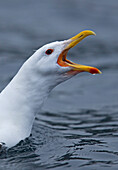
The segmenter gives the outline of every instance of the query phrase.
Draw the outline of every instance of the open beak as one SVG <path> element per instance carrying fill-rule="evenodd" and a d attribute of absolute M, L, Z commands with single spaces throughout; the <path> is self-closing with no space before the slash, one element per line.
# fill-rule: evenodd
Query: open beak
<path fill-rule="evenodd" d="M 78 73 L 83 72 L 88 72 L 92 74 L 101 74 L 101 71 L 98 69 L 94 67 L 83 65 L 74 63 L 66 58 L 67 54 L 69 50 L 70 49 L 77 45 L 78 43 L 86 37 L 90 35 L 96 35 L 93 31 L 87 30 L 81 32 L 80 33 L 73 37 L 68 40 L 67 39 L 67 43 L 66 41 L 67 45 L 63 51 L 61 53 L 58 58 L 57 63 L 62 67 L 69 67 L 73 68 L 70 70 Z"/>

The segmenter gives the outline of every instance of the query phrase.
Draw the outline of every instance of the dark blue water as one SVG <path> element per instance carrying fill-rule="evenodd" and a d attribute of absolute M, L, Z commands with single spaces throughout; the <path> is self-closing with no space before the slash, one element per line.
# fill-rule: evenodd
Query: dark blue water
<path fill-rule="evenodd" d="M 63 40 L 69 38 L 85 29 L 90 29 L 96 32 L 97 36 L 95 37 L 88 37 L 76 47 L 70 51 L 68 57 L 74 61 L 83 64 L 92 65 L 98 67 L 104 74 L 94 76 L 86 73 L 82 73 L 55 88 L 42 108 L 36 118 L 32 132 L 32 136 L 25 140 L 20 142 L 19 144 L 7 152 L 0 155 L 0 169 L 5 169 L 14 170 L 18 169 L 25 170 L 35 169 L 74 170 L 92 170 L 101 169 L 106 170 L 110 169 L 114 170 L 118 170 L 118 0 L 101 0 L 97 1 L 93 0 L 90 1 L 86 0 L 39 0 L 14 0 L 10 1 L 2 0 L 0 2 L 0 90 L 2 90 L 9 82 L 16 73 L 24 61 L 37 49 L 41 46 L 49 42 L 57 40 Z"/>

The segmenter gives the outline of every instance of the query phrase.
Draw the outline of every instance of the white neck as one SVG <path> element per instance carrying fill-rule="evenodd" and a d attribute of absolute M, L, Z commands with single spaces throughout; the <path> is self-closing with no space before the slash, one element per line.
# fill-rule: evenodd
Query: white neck
<path fill-rule="evenodd" d="M 38 112 L 40 111 L 39 110 L 44 101 L 44 100 L 48 95 L 51 89 L 48 84 L 48 80 L 47 80 L 36 75 L 37 74 L 36 72 L 33 76 L 33 72 L 25 66 L 23 65 L 19 72 L 17 74 L 4 90 L 1 92 L 0 97 L 0 130 L 1 128 L 0 132 L 0 142 L 4 142 L 6 143 L 8 147 L 10 147 L 14 145 L 21 140 L 29 136 L 31 132 L 32 125 L 37 111 Z M 10 134 L 12 138 L 8 137 Z M 15 139 L 16 137 L 16 141 L 14 141 Z"/>

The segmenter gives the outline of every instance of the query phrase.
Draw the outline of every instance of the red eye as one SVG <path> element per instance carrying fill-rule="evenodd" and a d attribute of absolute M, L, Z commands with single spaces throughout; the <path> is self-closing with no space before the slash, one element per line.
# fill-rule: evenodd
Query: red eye
<path fill-rule="evenodd" d="M 53 51 L 53 49 L 48 49 L 48 51 L 47 49 L 45 53 L 48 55 L 50 55 Z"/>

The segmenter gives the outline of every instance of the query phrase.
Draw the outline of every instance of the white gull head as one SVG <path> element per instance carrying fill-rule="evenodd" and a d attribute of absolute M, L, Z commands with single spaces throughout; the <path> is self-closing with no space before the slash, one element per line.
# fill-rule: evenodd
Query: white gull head
<path fill-rule="evenodd" d="M 0 142 L 5 143 L 8 148 L 13 146 L 30 135 L 33 123 L 36 113 L 38 113 L 41 106 L 51 90 L 57 85 L 62 82 L 70 78 L 78 73 L 86 71 L 93 74 L 102 73 L 98 69 L 93 67 L 77 64 L 70 61 L 66 58 L 68 50 L 73 47 L 77 44 L 88 35 L 95 35 L 95 33 L 91 31 L 82 31 L 82 32 L 68 40 L 57 42 L 55 42 L 45 45 L 36 51 L 23 65 L 16 75 L 4 90 L 0 93 Z"/>

